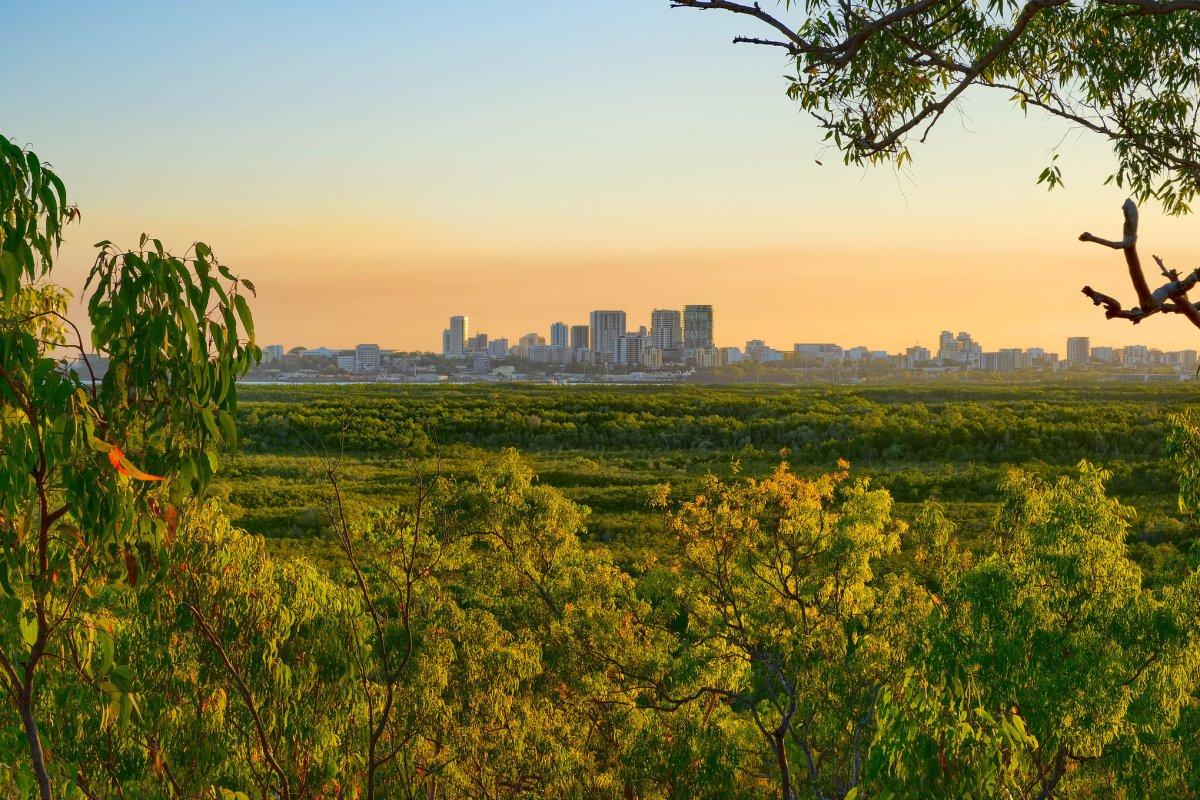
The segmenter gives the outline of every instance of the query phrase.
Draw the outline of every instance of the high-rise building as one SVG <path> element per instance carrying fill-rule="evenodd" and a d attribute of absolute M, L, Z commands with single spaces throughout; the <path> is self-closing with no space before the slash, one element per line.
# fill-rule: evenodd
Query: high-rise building
<path fill-rule="evenodd" d="M 670 309 L 653 309 L 651 316 L 651 324 L 650 333 L 653 346 L 662 350 L 664 356 L 669 358 L 670 354 L 682 349 L 683 341 L 682 313 L 678 310 Z"/>
<path fill-rule="evenodd" d="M 996 369 L 999 371 L 1015 371 L 1029 365 L 1026 353 L 1019 348 L 1003 348 L 997 351 L 997 365 Z"/>
<path fill-rule="evenodd" d="M 957 343 L 951 331 L 943 330 L 939 336 L 939 345 L 937 353 L 937 360 L 941 362 L 948 362 L 956 360 L 957 350 Z"/>
<path fill-rule="evenodd" d="M 713 305 L 685 305 L 683 316 L 683 333 L 685 349 L 712 348 L 714 342 Z"/>
<path fill-rule="evenodd" d="M 550 345 L 554 347 L 567 348 L 569 345 L 569 327 L 563 322 L 559 321 L 554 323 L 550 326 Z"/>
<path fill-rule="evenodd" d="M 281 361 L 283 357 L 283 345 L 274 344 L 272 345 L 267 345 L 263 348 L 262 359 L 262 364 L 268 364 L 274 362 Z"/>
<path fill-rule="evenodd" d="M 614 361 L 619 364 L 631 365 L 642 364 L 642 353 L 652 345 L 649 335 L 639 334 L 627 334 L 617 338 Z"/>
<path fill-rule="evenodd" d="M 968 367 L 975 368 L 979 368 L 981 355 L 983 351 L 982 347 L 978 342 L 974 341 L 971 335 L 966 332 L 961 332 L 956 336 L 957 348 L 957 358 L 956 360 Z"/>
<path fill-rule="evenodd" d="M 1069 337 L 1067 340 L 1067 362 L 1069 366 L 1083 366 L 1089 363 L 1091 354 L 1089 337 Z"/>
<path fill-rule="evenodd" d="M 492 339 L 488 344 L 487 350 L 490 356 L 494 358 L 504 358 L 508 353 L 508 342 L 507 338 Z"/>
<path fill-rule="evenodd" d="M 589 325 L 572 325 L 570 328 L 570 348 L 574 350 L 587 349 L 589 346 Z"/>
<path fill-rule="evenodd" d="M 488 335 L 482 332 L 468 338 L 466 344 L 466 350 L 470 352 L 482 351 L 487 349 L 488 345 Z"/>
<path fill-rule="evenodd" d="M 354 370 L 360 372 L 367 372 L 378 371 L 380 367 L 380 349 L 378 344 L 358 344 L 355 349 L 354 358 Z"/>
<path fill-rule="evenodd" d="M 466 343 L 469 336 L 469 321 L 467 316 L 451 316 L 449 328 L 445 329 L 443 333 L 443 356 L 454 357 L 465 355 L 467 347 Z"/>
<path fill-rule="evenodd" d="M 593 310 L 590 315 L 590 336 L 592 350 L 600 356 L 601 360 L 614 361 L 616 355 L 617 339 L 626 334 L 626 312 L 617 310 Z"/>
<path fill-rule="evenodd" d="M 1125 365 L 1137 365 L 1149 363 L 1149 355 L 1148 348 L 1143 345 L 1128 345 L 1123 349 L 1122 360 Z"/>

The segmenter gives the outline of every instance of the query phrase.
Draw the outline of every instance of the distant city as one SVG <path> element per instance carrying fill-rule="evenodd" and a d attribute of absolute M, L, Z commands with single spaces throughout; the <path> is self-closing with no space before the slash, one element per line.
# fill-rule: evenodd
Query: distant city
<path fill-rule="evenodd" d="M 537 380 L 572 381 L 606 380 L 664 382 L 683 380 L 744 379 L 748 373 L 767 380 L 789 373 L 834 379 L 897 373 L 934 377 L 949 373 L 1022 373 L 1037 379 L 1091 375 L 1103 379 L 1155 382 L 1194 379 L 1197 368 L 1197 350 L 1164 351 L 1137 344 L 1121 347 L 1091 346 L 1088 336 L 1069 337 L 1065 343 L 1065 357 L 1041 347 L 987 349 L 968 332 L 941 331 L 935 349 L 916 344 L 897 354 L 864 346 L 845 347 L 836 343 L 798 342 L 785 351 L 756 338 L 746 341 L 743 347 L 716 346 L 713 305 L 687 305 L 680 309 L 653 309 L 648 324 L 631 331 L 625 310 L 593 310 L 586 322 L 554 321 L 543 332 L 533 331 L 512 339 L 471 331 L 469 315 L 451 315 L 441 334 L 441 353 L 386 350 L 368 342 L 349 349 L 266 346 L 260 373 L 277 380 L 391 380 L 407 382 Z"/>

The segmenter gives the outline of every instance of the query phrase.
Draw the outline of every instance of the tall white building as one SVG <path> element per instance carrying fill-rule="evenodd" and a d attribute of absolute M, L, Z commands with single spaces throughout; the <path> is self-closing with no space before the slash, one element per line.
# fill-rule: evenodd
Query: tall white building
<path fill-rule="evenodd" d="M 616 356 L 617 340 L 626 334 L 626 312 L 617 310 L 593 310 L 590 315 L 590 334 L 592 350 L 605 361 L 614 361 Z"/>
<path fill-rule="evenodd" d="M 267 345 L 263 348 L 262 359 L 263 365 L 282 360 L 283 354 L 283 345 L 274 344 L 272 345 Z"/>
<path fill-rule="evenodd" d="M 465 355 L 467 349 L 466 344 L 469 334 L 469 320 L 466 315 L 450 317 L 449 327 L 443 331 L 443 356 L 454 357 Z"/>
<path fill-rule="evenodd" d="M 569 327 L 563 322 L 559 321 L 554 323 L 550 326 L 550 345 L 556 347 L 567 348 L 569 345 Z"/>
<path fill-rule="evenodd" d="M 685 349 L 712 348 L 714 343 L 713 305 L 685 305 L 683 315 L 683 331 L 684 345 Z"/>
<path fill-rule="evenodd" d="M 354 358 L 354 367 L 357 372 L 365 372 L 378 371 L 381 363 L 380 358 L 380 349 L 378 344 L 358 344 L 355 349 Z"/>

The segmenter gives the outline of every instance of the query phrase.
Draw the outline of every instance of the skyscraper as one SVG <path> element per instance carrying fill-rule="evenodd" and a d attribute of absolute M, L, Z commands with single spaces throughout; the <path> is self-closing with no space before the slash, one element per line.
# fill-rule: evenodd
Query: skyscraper
<path fill-rule="evenodd" d="M 570 329 L 570 347 L 575 350 L 586 349 L 589 347 L 589 325 L 572 325 Z"/>
<path fill-rule="evenodd" d="M 683 319 L 683 329 L 684 347 L 688 349 L 711 348 L 714 342 L 713 327 L 713 305 L 685 305 Z"/>
<path fill-rule="evenodd" d="M 940 332 L 939 341 L 939 347 L 937 353 L 937 360 L 944 362 L 954 361 L 957 357 L 958 345 L 951 331 L 944 330 Z"/>
<path fill-rule="evenodd" d="M 1090 341 L 1089 337 L 1069 337 L 1067 340 L 1067 362 L 1069 366 L 1083 366 L 1088 364 L 1090 360 Z"/>
<path fill-rule="evenodd" d="M 451 357 L 462 356 L 466 351 L 466 341 L 469 335 L 469 323 L 468 316 L 450 316 L 450 326 L 443 332 L 443 355 Z"/>
<path fill-rule="evenodd" d="M 674 352 L 681 348 L 683 341 L 682 317 L 680 311 L 672 309 L 653 309 L 651 316 L 651 335 L 652 345 L 659 348 L 666 354 Z"/>
<path fill-rule="evenodd" d="M 617 339 L 626 334 L 626 312 L 617 310 L 593 310 L 590 315 L 590 337 L 593 351 L 599 355 L 602 360 L 611 361 L 615 360 Z"/>
<path fill-rule="evenodd" d="M 550 326 L 550 345 L 556 347 L 562 347 L 564 348 L 568 346 L 569 330 L 568 326 L 563 322 L 559 321 L 554 323 Z"/>

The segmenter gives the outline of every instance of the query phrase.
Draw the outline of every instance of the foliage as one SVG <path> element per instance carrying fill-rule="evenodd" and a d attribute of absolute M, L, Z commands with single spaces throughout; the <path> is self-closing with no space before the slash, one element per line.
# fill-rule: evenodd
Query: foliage
<path fill-rule="evenodd" d="M 847 163 L 890 162 L 901 168 L 911 160 L 910 143 L 924 140 L 931 129 L 973 89 L 992 89 L 1026 113 L 1031 108 L 1108 139 L 1118 163 L 1108 180 L 1129 188 L 1137 198 L 1158 198 L 1169 213 L 1184 213 L 1196 193 L 1200 146 L 1194 121 L 1200 108 L 1200 73 L 1196 67 L 1200 27 L 1194 3 L 1151 0 L 995 0 L 985 3 L 962 3 L 946 0 L 784 1 L 777 16 L 757 4 L 714 0 L 671 0 L 674 7 L 721 10 L 745 17 L 754 35 L 734 40 L 780 48 L 793 64 L 786 92 L 801 108 L 813 116 Z M 1056 154 L 1038 179 L 1052 187 L 1063 183 Z"/>
<path fill-rule="evenodd" d="M 606 547 L 620 566 L 634 570 L 639 559 L 676 548 L 661 518 L 646 502 L 649 488 L 665 481 L 686 494 L 697 493 L 706 474 L 731 478 L 736 463 L 742 474 L 764 476 L 773 469 L 783 448 L 795 473 L 814 478 L 843 456 L 853 463 L 856 473 L 893 495 L 896 517 L 912 523 L 926 498 L 936 497 L 970 550 L 986 550 L 1006 471 L 1014 466 L 1048 479 L 1070 474 L 1081 456 L 1110 470 L 1109 490 L 1140 509 L 1130 531 L 1134 555 L 1152 581 L 1177 578 L 1196 533 L 1189 517 L 1177 510 L 1174 466 L 1161 458 L 1170 413 L 1185 410 L 1194 392 L 1190 385 L 992 386 L 619 387 L 457 386 L 241 386 L 237 422 L 242 452 L 227 463 L 215 486 L 239 525 L 272 538 L 273 553 L 304 553 L 321 564 L 339 561 L 324 503 L 322 462 L 303 443 L 335 451 L 345 504 L 364 509 L 411 501 L 417 473 L 468 474 L 485 454 L 507 446 L 518 447 L 544 482 L 589 509 L 585 544 Z M 418 429 L 422 439 L 404 438 Z"/>
<path fill-rule="evenodd" d="M 845 470 L 813 480 L 800 479 L 782 465 L 769 478 L 724 484 L 712 478 L 699 495 L 672 514 L 669 526 L 681 542 L 683 585 L 687 598 L 682 607 L 681 644 L 698 663 L 687 668 L 696 674 L 683 691 L 720 696 L 759 731 L 778 777 L 781 797 L 790 800 L 804 787 L 817 797 L 840 796 L 858 784 L 878 692 L 903 668 L 911 622 L 927 604 L 921 590 L 901 578 L 875 579 L 879 559 L 898 550 L 900 526 L 891 519 L 891 497 L 861 481 L 851 483 Z"/>
<path fill-rule="evenodd" d="M 121 252 L 104 242 L 89 277 L 92 349 L 110 360 L 102 379 L 64 369 L 51 350 L 62 344 L 86 352 L 77 330 L 63 314 L 64 294 L 54 287 L 36 283 L 49 273 L 63 226 L 75 217 L 58 177 L 34 155 L 0 138 L 0 206 L 3 285 L 0 326 L 0 528 L 3 625 L 0 629 L 1 687 L 17 716 L 0 718 L 5 734 L 26 739 L 30 757 L 15 779 L 20 785 L 35 784 L 42 799 L 50 796 L 51 771 L 68 768 L 48 765 L 36 715 L 43 666 L 88 659 L 96 644 L 92 623 L 80 607 L 82 598 L 117 580 L 137 585 L 164 573 L 169 562 L 165 535 L 175 504 L 203 489 L 214 471 L 218 449 L 233 443 L 234 380 L 257 356 L 249 310 L 237 288 L 250 286 L 214 263 L 206 245 L 196 244 L 194 258 L 171 257 L 156 240 L 152 251 Z M 126 688 L 115 682 L 108 692 L 124 693 Z"/>

